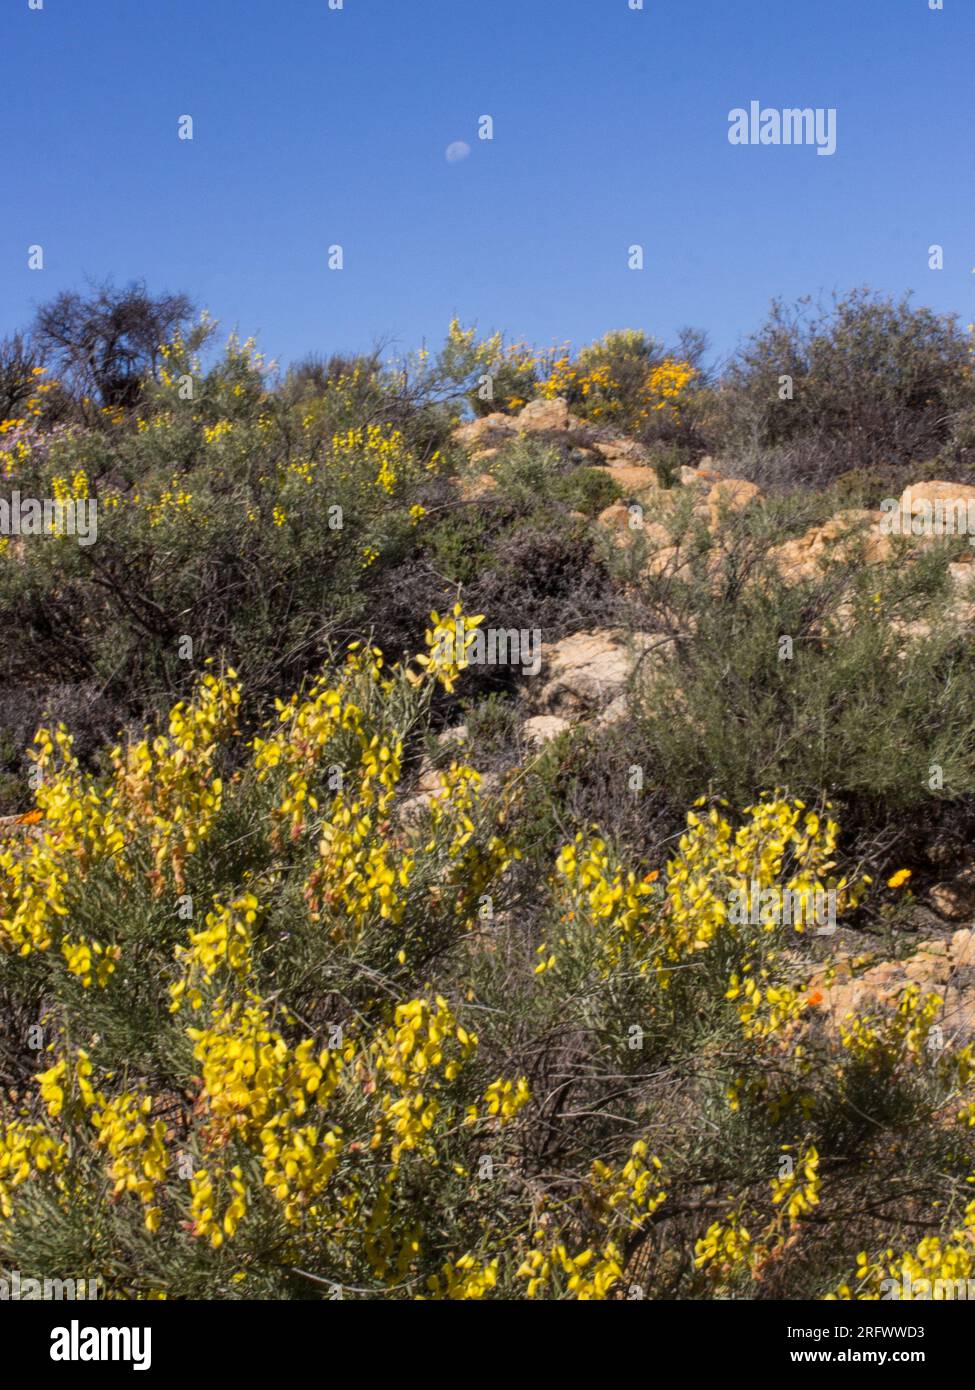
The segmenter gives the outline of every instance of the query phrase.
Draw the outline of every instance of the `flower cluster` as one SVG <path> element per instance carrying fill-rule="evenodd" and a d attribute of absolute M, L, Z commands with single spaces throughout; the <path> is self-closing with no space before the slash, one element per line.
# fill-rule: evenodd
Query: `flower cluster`
<path fill-rule="evenodd" d="M 604 1301 L 623 1276 L 621 1252 L 615 1244 L 609 1243 L 600 1250 L 586 1248 L 572 1256 L 564 1243 L 548 1245 L 544 1229 L 535 1232 L 536 1246 L 528 1254 L 517 1271 L 517 1277 L 527 1280 L 525 1295 L 528 1299 L 536 1299 L 542 1296 L 558 1298 L 563 1290 L 576 1301 Z"/>
<path fill-rule="evenodd" d="M 178 893 L 184 892 L 186 862 L 208 836 L 222 804 L 223 782 L 214 770 L 217 750 L 233 732 L 241 694 L 234 670 L 228 670 L 224 679 L 205 674 L 192 704 L 178 703 L 170 713 L 168 733 L 112 750 L 112 762 L 115 773 L 115 803 L 124 819 L 128 834 L 134 836 L 140 827 L 148 826 L 153 863 L 152 875 L 158 893 L 163 891 L 167 870 Z"/>
<path fill-rule="evenodd" d="M 826 1297 L 833 1299 L 875 1301 L 883 1298 L 902 1301 L 951 1299 L 956 1297 L 969 1298 L 975 1271 L 975 1199 L 966 1205 L 961 1222 L 945 1235 L 930 1235 L 922 1239 L 915 1248 L 898 1255 L 892 1247 L 872 1258 L 864 1251 L 858 1254 L 855 1276 Z"/>
<path fill-rule="evenodd" d="M 365 467 L 372 473 L 375 488 L 387 495 L 392 495 L 400 483 L 414 472 L 416 465 L 414 457 L 408 448 L 401 432 L 397 430 L 388 431 L 378 425 L 370 425 L 363 428 L 353 428 L 332 437 L 328 452 L 327 465 L 350 477 L 353 471 Z"/>

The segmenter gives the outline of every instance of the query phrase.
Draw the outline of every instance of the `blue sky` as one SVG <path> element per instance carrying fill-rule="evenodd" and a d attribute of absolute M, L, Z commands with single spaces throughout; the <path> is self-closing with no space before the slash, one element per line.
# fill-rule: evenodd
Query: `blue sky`
<path fill-rule="evenodd" d="M 323 0 L 47 0 L 35 11 L 23 0 L 2 0 L 4 215 L 0 222 L 0 334 L 25 324 L 35 304 L 90 278 L 145 278 L 152 289 L 182 290 L 284 363 L 306 353 L 364 348 L 380 337 L 402 348 L 440 342 L 451 315 L 540 344 L 587 341 L 614 327 L 641 327 L 667 339 L 684 323 L 707 329 L 717 352 L 726 353 L 764 317 L 769 299 L 871 284 L 975 319 L 974 0 L 945 0 L 941 13 L 918 0 L 649 0 L 639 12 L 622 0 L 346 0 L 339 11 Z M 728 112 L 755 99 L 767 106 L 836 107 L 839 148 L 829 159 L 806 147 L 735 147 L 728 143 Z M 449 164 L 445 147 L 461 139 L 472 147 L 468 159 Z M 644 271 L 627 269 L 627 247 L 645 247 Z M 27 270 L 27 247 L 44 246 L 45 269 Z M 945 270 L 927 268 L 931 243 L 945 246 Z M 328 270 L 328 246 L 344 247 L 345 269 Z M 193 142 L 177 139 L 178 117 L 193 116 Z M 494 119 L 494 140 L 478 140 L 478 117 Z"/>

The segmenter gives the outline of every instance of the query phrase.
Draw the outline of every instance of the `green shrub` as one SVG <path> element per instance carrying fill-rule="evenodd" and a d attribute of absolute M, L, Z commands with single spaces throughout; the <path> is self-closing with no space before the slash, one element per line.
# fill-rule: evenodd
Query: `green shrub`
<path fill-rule="evenodd" d="M 703 793 L 725 796 L 734 804 L 744 804 L 756 786 L 777 786 L 812 801 L 825 794 L 835 803 L 847 832 L 878 868 L 889 855 L 923 855 L 946 822 L 969 815 L 975 803 L 975 686 L 966 635 L 948 616 L 943 555 L 937 553 L 869 568 L 837 560 L 819 577 L 788 585 L 763 561 L 753 533 L 763 522 L 757 517 L 726 526 L 720 547 L 705 546 L 681 581 L 666 576 L 655 583 L 659 605 L 668 607 L 684 633 L 673 645 L 673 659 L 644 684 L 634 703 L 638 737 L 633 758 L 647 769 L 648 783 L 687 803 Z"/>
<path fill-rule="evenodd" d="M 756 450 L 770 456 L 764 465 L 782 481 L 827 484 L 851 468 L 883 469 L 886 479 L 907 481 L 902 471 L 938 454 L 947 445 L 956 413 L 971 406 L 970 345 L 956 318 L 886 296 L 861 289 L 835 299 L 830 309 L 814 308 L 807 298 L 791 308 L 775 300 L 765 325 L 750 338 L 726 371 L 721 386 L 717 449 L 725 458 L 754 457 Z"/>

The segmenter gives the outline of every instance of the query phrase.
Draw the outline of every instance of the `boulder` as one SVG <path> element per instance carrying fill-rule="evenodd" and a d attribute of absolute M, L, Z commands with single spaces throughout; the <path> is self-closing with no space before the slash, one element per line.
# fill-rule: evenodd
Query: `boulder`
<path fill-rule="evenodd" d="M 619 438 L 610 440 L 599 441 L 593 446 L 606 464 L 617 464 L 624 463 L 645 465 L 649 464 L 650 455 L 646 448 L 633 440 L 625 438 Z"/>
<path fill-rule="evenodd" d="M 716 530 L 727 512 L 741 512 L 753 501 L 761 497 L 761 491 L 756 484 L 742 479 L 724 479 L 712 485 L 707 497 L 707 502 L 710 530 Z"/>
<path fill-rule="evenodd" d="M 721 480 L 723 475 L 714 465 L 712 460 L 706 456 L 695 468 L 684 464 L 679 471 L 679 480 L 683 486 L 700 487 L 709 489 L 717 482 Z"/>
<path fill-rule="evenodd" d="M 713 480 L 704 477 L 699 473 L 697 469 L 687 465 L 682 465 L 678 474 L 681 485 L 690 487 L 695 486 L 710 486 Z"/>
<path fill-rule="evenodd" d="M 835 957 L 833 980 L 827 984 L 820 975 L 811 982 L 811 993 L 829 1031 L 837 1033 L 849 1014 L 892 1012 L 896 1007 L 898 995 L 909 984 L 918 984 L 923 993 L 934 992 L 942 996 L 944 1004 L 937 1022 L 942 1029 L 945 1043 L 958 1043 L 975 1036 L 975 931 L 964 929 L 955 932 L 949 940 L 931 940 L 924 943 L 907 959 L 882 961 L 862 969 L 854 964 L 855 958 L 841 952 Z"/>
<path fill-rule="evenodd" d="M 454 429 L 452 436 L 456 443 L 468 453 L 474 453 L 491 448 L 497 448 L 513 437 L 517 432 L 514 418 L 498 411 L 463 424 Z"/>
<path fill-rule="evenodd" d="M 539 399 L 531 401 L 521 409 L 516 418 L 518 430 L 525 433 L 550 432 L 563 432 L 573 429 L 587 429 L 585 423 L 570 415 L 567 402 L 564 398 L 557 397 L 550 399 Z"/>
<path fill-rule="evenodd" d="M 536 747 L 541 747 L 572 727 L 570 721 L 557 715 L 537 715 L 524 720 L 521 726 L 521 733 L 524 741 Z"/>
<path fill-rule="evenodd" d="M 837 513 L 824 524 L 812 527 L 804 535 L 785 542 L 769 552 L 784 578 L 795 581 L 818 575 L 823 563 L 831 558 L 844 559 L 860 558 L 867 564 L 881 563 L 893 555 L 893 543 L 890 537 L 880 531 L 881 512 L 863 509 L 846 509 Z"/>
<path fill-rule="evenodd" d="M 911 484 L 905 489 L 900 498 L 900 511 L 903 516 L 932 515 L 939 503 L 942 514 L 967 520 L 969 514 L 975 521 L 975 486 L 938 480 L 931 480 Z"/>
<path fill-rule="evenodd" d="M 565 398 L 558 397 L 551 399 L 534 399 L 515 414 L 496 412 L 459 425 L 453 430 L 452 438 L 469 456 L 482 458 L 521 435 L 561 436 L 567 447 L 571 447 L 574 460 L 578 465 L 624 464 L 646 467 L 649 463 L 649 456 L 645 448 L 635 441 L 623 437 L 607 438 L 604 430 L 571 414 Z"/>
<path fill-rule="evenodd" d="M 975 921 L 975 864 L 970 864 L 952 879 L 934 885 L 928 892 L 928 902 L 935 912 L 944 919 L 951 921 Z"/>
<path fill-rule="evenodd" d="M 606 529 L 620 534 L 620 539 L 630 539 L 632 529 L 630 525 L 630 510 L 625 502 L 615 502 L 604 509 L 597 518 L 597 524 Z"/>
<path fill-rule="evenodd" d="M 668 546 L 672 544 L 671 532 L 661 521 L 648 520 L 644 517 L 641 522 L 637 512 L 636 519 L 640 524 L 634 524 L 634 514 L 631 510 L 632 505 L 625 502 L 617 502 L 602 510 L 597 519 L 597 524 L 614 534 L 614 539 L 622 546 L 632 543 L 637 537 L 643 537 L 650 547 Z"/>
<path fill-rule="evenodd" d="M 619 629 L 599 629 L 576 633 L 555 643 L 543 644 L 541 672 L 542 685 L 534 703 L 540 712 L 570 719 L 583 718 L 598 711 L 623 694 L 638 661 L 652 650 L 664 645 L 662 639 L 651 634 L 638 633 L 629 638 Z"/>
<path fill-rule="evenodd" d="M 602 470 L 620 487 L 625 499 L 639 500 L 661 491 L 655 469 L 644 465 L 622 463 L 605 466 Z"/>

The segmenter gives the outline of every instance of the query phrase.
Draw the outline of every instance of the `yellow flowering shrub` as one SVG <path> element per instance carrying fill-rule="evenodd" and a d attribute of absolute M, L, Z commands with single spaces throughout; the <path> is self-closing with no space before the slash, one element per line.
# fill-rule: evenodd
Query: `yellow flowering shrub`
<path fill-rule="evenodd" d="M 82 772 L 65 729 L 39 735 L 38 827 L 5 843 L 3 943 L 10 961 L 29 955 L 44 963 L 60 942 L 69 974 L 101 996 L 89 1008 L 122 1018 L 132 971 L 167 994 L 164 1062 L 146 1065 L 155 1039 L 129 1040 L 144 1069 L 127 1046 L 106 1069 L 97 1031 L 79 1051 L 60 1038 L 35 1080 L 45 1119 L 32 1120 L 30 1102 L 0 1107 L 0 1213 L 5 1221 L 29 1220 L 38 1199 L 66 1210 L 78 1188 L 95 1193 L 165 1246 L 189 1241 L 217 1252 L 275 1228 L 299 1265 L 313 1246 L 328 1245 L 337 1282 L 399 1285 L 411 1297 L 483 1297 L 495 1286 L 498 1261 L 442 1246 L 442 1235 L 412 1216 L 393 1239 L 418 1176 L 446 1165 L 455 1183 L 469 1183 L 486 1137 L 514 1131 L 531 1095 L 525 1075 L 489 1069 L 478 1060 L 478 1035 L 436 990 L 405 992 L 413 949 L 420 967 L 469 931 L 481 890 L 503 877 L 513 856 L 479 799 L 477 771 L 457 764 L 447 772 L 423 822 L 391 838 L 392 804 L 404 775 L 404 741 L 433 694 L 460 674 L 447 662 L 388 669 L 377 650 L 355 646 L 337 675 L 279 703 L 272 725 L 246 741 L 237 726 L 240 689 L 234 673 L 203 677 L 195 699 L 172 708 L 167 732 L 114 748 L 104 777 Z M 298 927 L 301 972 L 311 953 L 348 991 L 335 1018 L 311 1025 L 281 998 L 282 973 L 267 957 L 283 958 Z M 204 874 L 197 859 L 239 839 L 223 822 L 259 811 L 260 865 L 195 909 Z M 80 928 L 102 891 L 129 905 L 128 927 L 104 946 Z M 372 962 L 401 979 L 392 997 L 375 987 Z M 331 789 L 328 769 L 342 753 L 343 785 Z M 178 1070 L 163 1090 L 146 1076 L 172 1070 Z"/>
<path fill-rule="evenodd" d="M 884 1279 L 965 1277 L 970 1221 L 932 1192 L 930 1229 L 921 1240 L 897 1225 L 904 1118 L 930 1149 L 929 1171 L 958 1188 L 975 1102 L 972 1046 L 931 1046 L 944 1009 L 940 996 L 909 985 L 889 1008 L 864 1009 L 830 1028 L 819 1010 L 830 942 L 814 912 L 827 894 L 845 925 L 865 899 L 869 882 L 844 870 L 839 826 L 829 812 L 774 791 L 741 812 L 700 800 L 657 868 L 636 859 L 593 826 L 562 838 L 535 879 L 537 810 L 517 774 L 488 785 L 466 748 L 447 755 L 419 798 L 414 780 L 434 711 L 461 688 L 479 616 L 458 605 L 429 619 L 422 653 L 394 666 L 372 643 L 357 643 L 319 675 L 256 715 L 234 670 L 208 671 L 161 725 L 111 747 L 95 768 L 84 767 L 65 727 L 37 735 L 35 812 L 5 825 L 0 843 L 0 989 L 41 1040 L 27 1044 L 22 1083 L 0 1095 L 0 1258 L 32 1271 L 76 1259 L 115 1296 L 607 1300 L 653 1297 L 875 1296 Z M 522 912 L 526 894 L 538 896 L 533 920 Z"/>
<path fill-rule="evenodd" d="M 636 431 L 647 421 L 667 413 L 677 420 L 698 375 L 697 369 L 690 363 L 678 357 L 660 354 L 659 348 L 638 331 L 623 331 L 608 334 L 573 357 L 568 347 L 557 348 L 540 361 L 536 391 L 541 398 L 565 397 L 572 410 L 582 418 L 609 423 L 630 431 Z"/>

